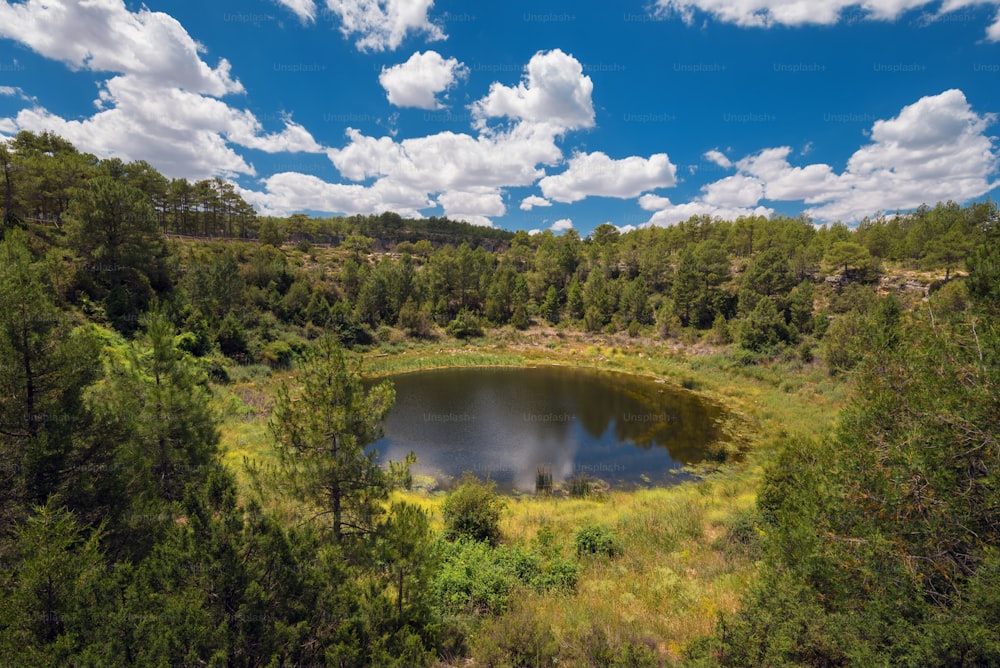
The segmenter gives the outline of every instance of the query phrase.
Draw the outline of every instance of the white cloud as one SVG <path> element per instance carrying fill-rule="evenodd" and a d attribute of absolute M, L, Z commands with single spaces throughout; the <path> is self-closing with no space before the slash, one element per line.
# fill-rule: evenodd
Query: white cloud
<path fill-rule="evenodd" d="M 438 53 L 432 50 L 424 53 L 416 52 L 404 63 L 387 68 L 383 67 L 378 81 L 386 91 L 389 103 L 401 107 L 413 107 L 430 110 L 442 109 L 444 105 L 437 99 L 437 95 L 449 89 L 460 79 L 466 78 L 470 72 L 467 67 L 454 58 L 445 59 Z"/>
<path fill-rule="evenodd" d="M 669 198 L 657 195 L 647 194 L 640 197 L 638 200 L 640 207 L 648 211 L 654 211 L 671 205 L 671 201 Z"/>
<path fill-rule="evenodd" d="M 148 79 L 122 74 L 106 82 L 100 93 L 100 110 L 88 119 L 66 120 L 40 107 L 21 110 L 13 121 L 19 129 L 37 132 L 48 130 L 61 135 L 82 150 L 101 156 L 116 156 L 126 160 L 145 159 L 170 177 L 204 178 L 224 174 L 255 174 L 255 170 L 230 144 L 271 152 L 323 151 L 304 128 L 287 118 L 283 132 L 265 135 L 260 123 L 250 112 L 238 110 L 217 99 L 176 88 L 157 88 Z"/>
<path fill-rule="evenodd" d="M 986 128 L 996 120 L 995 114 L 978 115 L 971 108 L 961 90 L 952 89 L 935 96 L 927 96 L 906 107 L 894 119 L 875 121 L 871 131 L 872 143 L 859 149 L 848 162 L 846 171 L 839 177 L 845 189 L 832 193 L 832 197 L 815 199 L 826 203 L 809 211 L 810 215 L 826 219 L 855 220 L 880 210 L 904 209 L 949 198 L 961 202 L 983 195 L 998 184 L 988 180 L 996 174 L 1000 160 L 992 137 L 985 135 Z"/>
<path fill-rule="evenodd" d="M 313 175 L 291 172 L 283 172 L 264 179 L 264 191 L 260 192 L 239 188 L 240 194 L 260 212 L 266 215 L 288 215 L 292 213 L 306 211 L 339 212 L 347 214 L 393 211 L 407 217 L 420 218 L 419 210 L 434 205 L 423 193 L 406 189 L 387 181 L 380 181 L 369 187 L 355 184 L 331 184 Z"/>
<path fill-rule="evenodd" d="M 438 199 L 439 204 L 444 208 L 445 215 L 452 220 L 463 220 L 473 225 L 492 226 L 491 216 L 502 216 L 507 212 L 501 194 L 496 189 L 480 188 L 469 191 L 451 191 L 441 194 Z"/>
<path fill-rule="evenodd" d="M 341 19 L 341 31 L 346 38 L 357 33 L 358 37 L 356 45 L 360 51 L 375 51 L 394 50 L 400 46 L 404 38 L 411 32 L 425 33 L 428 41 L 445 40 L 446 36 L 441 28 L 430 21 L 427 14 L 435 0 L 327 0 L 327 7 Z"/>
<path fill-rule="evenodd" d="M 293 153 L 299 152 L 316 153 L 324 152 L 323 148 L 302 125 L 296 123 L 289 118 L 284 120 L 285 128 L 280 132 L 275 134 L 261 135 L 263 129 L 260 123 L 248 112 L 236 112 L 242 117 L 243 122 L 237 125 L 228 135 L 229 140 L 246 147 L 270 153 L 288 152 Z"/>
<path fill-rule="evenodd" d="M 556 221 L 551 225 L 550 229 L 554 232 L 564 232 L 568 230 L 573 229 L 573 224 L 572 220 L 567 218 L 568 219 L 560 219 Z"/>
<path fill-rule="evenodd" d="M 644 225 L 670 226 L 689 219 L 694 216 L 706 216 L 728 220 L 733 220 L 739 217 L 748 216 L 769 216 L 774 213 L 773 209 L 762 206 L 751 208 L 717 206 L 698 199 L 689 202 L 680 204 L 667 203 L 656 211 Z"/>
<path fill-rule="evenodd" d="M 854 151 L 844 171 L 837 174 L 829 164 L 817 163 L 793 167 L 789 161 L 792 149 L 786 146 L 766 149 L 735 162 L 738 173 L 702 187 L 702 194 L 689 203 L 675 205 L 665 198 L 646 195 L 638 201 L 645 210 L 655 211 L 650 223 L 674 223 L 696 213 L 731 217 L 759 207 L 760 200 L 799 201 L 812 205 L 804 213 L 819 220 L 852 222 L 883 211 L 904 210 L 944 200 L 964 201 L 983 195 L 998 185 L 994 179 L 1000 162 L 994 139 L 986 134 L 987 127 L 995 121 L 995 114 L 975 114 L 961 90 L 954 89 L 923 98 L 903 108 L 895 118 L 875 121 L 870 132 L 871 142 Z"/>
<path fill-rule="evenodd" d="M 491 224 L 490 217 L 506 215 L 503 190 L 510 187 L 530 186 L 546 175 L 542 167 L 561 163 L 564 155 L 556 142 L 569 128 L 593 123 L 591 83 L 576 60 L 558 51 L 532 57 L 523 87 L 524 97 L 500 114 L 514 119 L 504 127 L 486 127 L 483 122 L 477 135 L 447 132 L 397 141 L 393 136 L 372 137 L 350 127 L 346 132 L 347 142 L 343 147 L 326 149 L 326 154 L 343 177 L 360 183 L 340 186 L 300 175 L 285 175 L 265 180 L 265 190 L 247 197 L 267 211 L 287 211 L 308 206 L 297 199 L 320 211 L 316 204 L 325 203 L 324 211 L 344 213 L 377 210 L 388 201 L 383 195 L 388 192 L 405 194 L 402 204 L 415 211 L 439 204 L 448 217 L 483 225 Z M 614 196 L 635 196 L 639 191 L 623 194 L 628 189 L 652 182 L 659 184 L 672 179 L 672 167 L 665 155 L 616 161 L 623 177 L 613 185 Z M 479 102 L 481 120 L 498 109 L 488 96 Z M 522 201 L 522 208 L 551 205 L 547 199 L 533 195 Z M 556 104 L 554 96 L 569 89 L 572 104 Z"/>
<path fill-rule="evenodd" d="M 196 43 L 175 18 L 144 8 L 131 13 L 121 0 L 93 0 L 82 2 L 28 0 L 19 4 L 0 3 L 0 35 L 13 38 L 43 55 L 74 68 L 119 73 L 101 84 L 95 105 L 98 110 L 90 117 L 68 120 L 57 115 L 30 99 L 31 106 L 0 122 L 7 130 L 54 131 L 82 150 L 102 156 L 114 156 L 127 160 L 146 160 L 170 177 L 203 178 L 220 175 L 255 174 L 255 168 L 233 148 L 239 146 L 269 152 L 320 152 L 324 150 L 305 128 L 286 117 L 282 131 L 268 134 L 253 113 L 235 108 L 218 98 L 245 90 L 231 75 L 228 61 L 223 60 L 213 69 L 201 60 L 202 46 Z"/>
<path fill-rule="evenodd" d="M 845 10 L 850 10 L 850 20 L 856 21 L 860 19 L 894 21 L 907 11 L 930 7 L 937 4 L 936 0 L 827 0 L 821 2 L 816 0 L 655 0 L 654 13 L 661 15 L 677 14 L 688 24 L 693 22 L 696 12 L 703 12 L 711 15 L 718 20 L 744 27 L 770 27 L 776 25 L 792 26 L 813 25 L 833 25 L 845 19 Z M 995 0 L 946 0 L 938 12 L 929 15 L 931 20 L 966 7 L 978 5 L 999 5 Z M 995 21 L 987 30 L 987 39 L 1000 42 L 1000 12 Z"/>
<path fill-rule="evenodd" d="M 670 187 L 676 184 L 676 169 L 665 153 L 654 154 L 648 158 L 634 156 L 618 160 L 613 159 L 601 152 L 578 154 L 569 160 L 568 167 L 564 172 L 541 179 L 539 185 L 546 198 L 561 202 L 575 202 L 590 196 L 598 196 L 622 198 L 633 198 L 645 191 L 661 187 Z"/>
<path fill-rule="evenodd" d="M 732 162 L 719 150 L 714 149 L 704 153 L 704 158 L 713 163 L 723 168 L 728 169 L 732 167 Z"/>
<path fill-rule="evenodd" d="M 843 191 L 844 187 L 839 178 L 828 164 L 813 164 L 802 167 L 791 167 L 787 159 L 791 152 L 791 147 L 779 147 L 764 150 L 738 161 L 737 166 L 742 173 L 755 177 L 765 185 L 764 197 L 774 200 L 801 200 L 807 203 L 821 201 Z"/>
<path fill-rule="evenodd" d="M 1000 42 L 1000 9 L 998 9 L 994 22 L 987 28 L 987 40 L 995 42 Z"/>
<path fill-rule="evenodd" d="M 532 195 L 523 199 L 520 205 L 520 209 L 524 211 L 530 211 L 535 207 L 548 207 L 552 205 L 550 201 L 542 197 Z"/>
<path fill-rule="evenodd" d="M 757 204 L 757 199 L 752 198 L 760 188 L 758 183 L 755 189 L 751 179 L 744 177 L 729 177 L 708 185 L 702 188 L 703 195 L 687 203 L 674 204 L 669 198 L 650 194 L 638 198 L 640 207 L 653 213 L 645 225 L 669 226 L 689 219 L 693 216 L 708 216 L 731 220 L 739 217 L 752 215 L 769 216 L 773 213 L 773 209 Z"/>
<path fill-rule="evenodd" d="M 291 10 L 305 23 L 311 23 L 315 21 L 317 7 L 313 0 L 275 0 L 275 1 Z"/>
<path fill-rule="evenodd" d="M 743 175 L 733 175 L 707 185 L 703 189 L 701 200 L 710 205 L 722 207 L 753 207 L 759 202 L 764 193 L 764 187 L 759 179 Z"/>
<path fill-rule="evenodd" d="M 21 42 L 43 56 L 60 61 L 75 69 L 117 72 L 150 79 L 162 87 L 175 86 L 186 90 L 218 96 L 244 91 L 242 84 L 231 77 L 229 62 L 222 58 L 214 69 L 202 61 L 200 55 L 205 48 L 196 43 L 176 19 L 164 13 L 150 11 L 144 7 L 135 13 L 129 11 L 122 0 L 91 0 L 85 3 L 74 0 L 28 0 L 17 4 L 0 1 L 0 35 Z"/>
<path fill-rule="evenodd" d="M 478 128 L 485 129 L 487 119 L 503 117 L 542 124 L 551 124 L 563 130 L 594 127 L 594 113 L 592 98 L 593 83 L 589 76 L 584 76 L 582 66 L 578 60 L 560 50 L 556 49 L 548 52 L 538 52 L 529 61 L 523 81 L 516 86 L 509 87 L 496 82 L 491 85 L 488 95 L 472 104 L 471 109 Z"/>
<path fill-rule="evenodd" d="M 345 148 L 328 150 L 328 155 L 341 174 L 352 180 L 387 177 L 426 192 L 466 191 L 474 187 L 493 188 L 530 185 L 544 174 L 536 165 L 557 163 L 562 156 L 552 134 L 539 127 L 518 125 L 508 132 L 476 137 L 470 135 L 448 132 L 396 141 L 388 137 L 375 138 L 366 136 L 353 129 L 348 130 L 349 143 Z"/>

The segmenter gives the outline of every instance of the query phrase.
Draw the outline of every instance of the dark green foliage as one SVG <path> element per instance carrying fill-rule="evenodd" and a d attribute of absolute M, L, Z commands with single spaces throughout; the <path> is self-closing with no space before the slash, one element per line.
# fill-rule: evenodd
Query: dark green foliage
<path fill-rule="evenodd" d="M 787 316 L 788 324 L 795 327 L 797 331 L 804 334 L 810 333 L 813 327 L 814 305 L 814 291 L 812 283 L 808 281 L 804 281 L 790 291 L 788 298 L 788 307 Z"/>
<path fill-rule="evenodd" d="M 230 312 L 220 324 L 216 335 L 216 339 L 223 354 L 239 362 L 248 362 L 249 346 L 244 326 L 234 314 Z"/>
<path fill-rule="evenodd" d="M 64 493 L 79 499 L 90 495 L 89 472 L 82 472 L 79 477 L 65 473 L 83 465 L 107 465 L 111 444 L 91 440 L 101 435 L 91 433 L 91 417 L 83 402 L 85 388 L 99 377 L 100 370 L 97 364 L 99 343 L 87 328 L 75 329 L 69 316 L 58 310 L 47 289 L 43 263 L 34 263 L 27 245 L 28 238 L 19 230 L 12 230 L 0 242 L 0 459 L 0 528 L 17 518 L 23 518 L 33 505 L 45 505 L 51 494 Z"/>
<path fill-rule="evenodd" d="M 720 345 L 725 345 L 732 342 L 732 334 L 730 326 L 724 315 L 719 312 L 713 322 L 711 333 L 713 343 Z"/>
<path fill-rule="evenodd" d="M 868 249 L 855 242 L 847 241 L 838 241 L 833 244 L 824 256 L 824 261 L 836 268 L 841 268 L 845 274 L 849 273 L 851 269 L 859 269 L 863 267 L 868 263 L 870 256 Z"/>
<path fill-rule="evenodd" d="M 438 606 L 443 613 L 450 616 L 502 614 L 511 606 L 518 588 L 528 588 L 538 591 L 552 590 L 571 591 L 575 588 L 578 576 L 577 562 L 562 557 L 558 546 L 541 542 L 531 550 L 513 546 L 492 546 L 485 542 L 465 539 L 453 542 L 441 544 L 441 568 L 436 574 L 432 587 Z"/>
<path fill-rule="evenodd" d="M 755 257 L 742 277 L 739 294 L 739 312 L 743 315 L 749 314 L 762 298 L 767 298 L 784 303 L 785 297 L 795 284 L 795 279 L 790 267 L 787 256 L 777 248 L 770 248 Z"/>
<path fill-rule="evenodd" d="M 578 319 L 584 317 L 584 300 L 583 291 L 578 281 L 574 280 L 569 286 L 567 300 L 567 306 L 570 316 Z"/>
<path fill-rule="evenodd" d="M 108 594 L 109 579 L 99 544 L 100 531 L 85 531 L 68 511 L 47 506 L 35 508 L 31 516 L 16 531 L 6 558 L 10 560 L 0 575 L 0 651 L 5 661 L 18 665 L 67 665 L 93 641 L 91 620 L 107 614 L 112 603 Z"/>
<path fill-rule="evenodd" d="M 1000 220 L 994 223 L 988 236 L 989 242 L 981 245 L 975 249 L 967 261 L 969 275 L 966 282 L 970 296 L 985 305 L 991 305 L 995 308 L 1000 302 Z"/>
<path fill-rule="evenodd" d="M 744 320 L 738 325 L 736 341 L 743 348 L 756 352 L 766 351 L 781 343 L 791 341 L 794 335 L 770 298 L 762 298 Z"/>
<path fill-rule="evenodd" d="M 551 284 L 546 292 L 545 298 L 540 308 L 541 315 L 551 324 L 557 324 L 560 319 L 560 303 L 558 290 Z"/>
<path fill-rule="evenodd" d="M 393 601 L 395 624 L 401 628 L 408 625 L 414 629 L 431 629 L 436 621 L 431 592 L 431 582 L 438 565 L 438 552 L 427 516 L 420 508 L 408 503 L 392 503 L 387 521 L 379 528 L 375 549 L 378 571 L 388 592 L 388 599 Z"/>
<path fill-rule="evenodd" d="M 146 308 L 155 290 L 162 290 L 168 285 L 163 262 L 166 250 L 153 208 L 144 192 L 110 177 L 97 177 L 90 182 L 87 188 L 76 190 L 69 206 L 69 230 L 71 243 L 80 253 L 85 262 L 83 271 L 91 273 L 98 289 L 94 297 L 104 299 L 109 318 L 121 331 L 133 332 L 138 324 L 133 317 Z"/>
<path fill-rule="evenodd" d="M 623 548 L 620 541 L 616 535 L 604 526 L 592 525 L 581 529 L 576 533 L 574 541 L 578 555 L 592 555 L 605 556 L 613 558 L 623 554 Z"/>
<path fill-rule="evenodd" d="M 792 439 L 769 469 L 757 503 L 766 524 L 766 566 L 760 584 L 748 594 L 742 611 L 722 621 L 714 638 L 691 648 L 691 656 L 709 665 L 993 665 L 1000 657 L 996 640 L 997 545 L 1000 540 L 1000 525 L 997 520 L 1000 416 L 997 405 L 1000 333 L 995 326 L 973 327 L 969 315 L 904 323 L 898 305 L 888 301 L 872 315 L 867 362 L 860 372 L 855 399 L 842 415 L 837 434 L 819 439 Z"/>
<path fill-rule="evenodd" d="M 478 317 L 469 311 L 463 310 L 450 322 L 446 328 L 448 334 L 460 339 L 470 338 L 482 336 L 483 332 L 482 325 Z"/>
<path fill-rule="evenodd" d="M 442 507 L 445 525 L 445 536 L 451 540 L 466 538 L 495 545 L 500 539 L 499 523 L 501 514 L 505 507 L 505 502 L 497 495 L 495 483 L 491 481 L 482 482 L 471 474 L 465 473 L 461 479 L 457 487 L 449 494 Z"/>
<path fill-rule="evenodd" d="M 277 222 L 272 218 L 265 218 L 261 223 L 258 237 L 261 244 L 271 246 L 279 249 L 284 240 L 283 234 Z"/>
<path fill-rule="evenodd" d="M 675 313 L 680 319 L 683 326 L 709 327 L 717 312 L 724 309 L 725 296 L 720 287 L 729 278 L 730 270 L 729 259 L 724 249 L 715 240 L 708 240 L 697 244 L 685 246 L 681 252 L 672 292 Z"/>

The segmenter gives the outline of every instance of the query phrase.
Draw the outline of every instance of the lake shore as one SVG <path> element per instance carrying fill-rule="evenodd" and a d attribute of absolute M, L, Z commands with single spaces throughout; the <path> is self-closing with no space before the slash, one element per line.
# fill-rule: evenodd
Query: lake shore
<path fill-rule="evenodd" d="M 593 524 L 608 527 L 621 538 L 625 554 L 615 561 L 583 560 L 577 591 L 569 594 L 525 592 L 522 603 L 550 620 L 555 633 L 569 638 L 590 624 L 616 635 L 650 638 L 662 656 L 677 658 L 687 641 L 712 630 L 719 612 L 734 610 L 741 593 L 755 578 L 755 496 L 766 466 L 782 439 L 827 430 L 843 402 L 848 387 L 843 380 L 830 377 L 824 367 L 787 358 L 746 367 L 727 347 L 687 349 L 650 340 L 595 336 L 558 336 L 549 331 L 502 331 L 465 343 L 452 340 L 385 344 L 364 354 L 363 369 L 367 377 L 380 377 L 403 372 L 444 367 L 562 365 L 631 373 L 656 378 L 724 406 L 731 417 L 725 426 L 735 455 L 726 463 L 697 466 L 699 481 L 627 491 L 611 490 L 585 497 L 510 495 L 501 525 L 504 542 L 526 546 L 537 540 L 543 527 L 568 554 L 576 531 Z M 266 465 L 273 456 L 266 424 L 268 397 L 287 372 L 236 379 L 231 385 L 217 388 L 216 396 L 225 416 L 222 429 L 222 456 L 246 488 L 244 457 Z M 441 506 L 445 493 L 417 489 L 396 492 L 393 497 L 425 508 L 436 528 L 442 527 Z M 248 412 L 248 402 L 259 405 Z"/>

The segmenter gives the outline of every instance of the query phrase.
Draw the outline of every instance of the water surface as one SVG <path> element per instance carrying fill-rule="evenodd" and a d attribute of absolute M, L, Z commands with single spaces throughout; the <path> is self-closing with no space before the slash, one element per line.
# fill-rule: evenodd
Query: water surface
<path fill-rule="evenodd" d="M 413 473 L 433 477 L 443 488 L 465 471 L 496 481 L 501 490 L 534 491 L 538 468 L 550 471 L 556 484 L 583 473 L 620 488 L 643 484 L 673 484 L 687 477 L 679 469 L 705 459 L 707 447 L 718 440 L 721 408 L 704 402 L 692 393 L 641 376 L 558 366 L 523 368 L 483 367 L 442 369 L 401 374 L 391 377 L 396 389 L 396 402 L 385 422 L 385 436 L 373 446 L 380 452 L 380 461 L 401 460 L 411 451 L 419 457 Z"/>

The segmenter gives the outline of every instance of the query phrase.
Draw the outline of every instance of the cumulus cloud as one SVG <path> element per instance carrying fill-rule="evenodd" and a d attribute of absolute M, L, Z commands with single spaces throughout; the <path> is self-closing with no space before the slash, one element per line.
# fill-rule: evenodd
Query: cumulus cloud
<path fill-rule="evenodd" d="M 282 172 L 263 179 L 264 191 L 237 188 L 241 195 L 263 215 L 287 215 L 291 213 L 306 211 L 339 212 L 350 214 L 380 213 L 389 209 L 407 217 L 420 218 L 419 210 L 435 205 L 425 194 L 388 181 L 381 181 L 369 186 L 354 184 L 333 184 L 313 175 L 291 172 Z"/>
<path fill-rule="evenodd" d="M 568 230 L 573 229 L 573 223 L 571 219 L 566 218 L 564 219 L 560 219 L 556 221 L 551 225 L 550 229 L 554 232 L 564 232 Z"/>
<path fill-rule="evenodd" d="M 648 158 L 634 156 L 618 160 L 613 159 L 601 152 L 578 154 L 569 160 L 568 167 L 563 173 L 542 178 L 539 184 L 545 197 L 560 202 L 570 203 L 592 196 L 627 198 L 635 197 L 646 191 L 661 187 L 670 187 L 676 184 L 676 169 L 665 153 L 654 154 Z"/>
<path fill-rule="evenodd" d="M 170 177 L 203 178 L 220 175 L 255 174 L 255 168 L 233 148 L 239 146 L 269 152 L 323 152 L 322 148 L 305 128 L 286 117 L 282 131 L 268 134 L 253 113 L 235 108 L 218 98 L 245 90 L 231 75 L 228 62 L 222 59 L 214 69 L 201 60 L 202 49 L 173 17 L 146 9 L 130 12 L 121 0 L 96 0 L 80 2 L 27 0 L 17 5 L 0 1 L 0 33 L 72 68 L 119 73 L 101 84 L 95 104 L 97 111 L 88 118 L 66 120 L 30 99 L 32 106 L 1 122 L 6 130 L 54 131 L 85 151 L 104 156 L 115 156 L 125 160 L 147 160 Z"/>
<path fill-rule="evenodd" d="M 997 120 L 994 114 L 978 115 L 972 110 L 962 90 L 952 89 L 938 95 L 925 97 L 906 107 L 894 119 L 875 121 L 871 131 L 872 142 L 853 154 L 840 178 L 839 188 L 826 196 L 815 196 L 814 200 L 823 204 L 810 210 L 809 214 L 820 218 L 854 220 L 877 211 L 912 208 L 922 203 L 948 199 L 963 201 L 983 195 L 998 184 L 989 180 L 996 174 L 1000 161 L 993 138 L 986 134 L 986 128 Z"/>
<path fill-rule="evenodd" d="M 466 191 L 475 186 L 491 188 L 530 185 L 544 174 L 538 164 L 556 164 L 562 156 L 553 135 L 541 128 L 519 124 L 507 132 L 474 137 L 467 134 L 448 132 L 397 141 L 389 137 L 372 138 L 352 128 L 347 131 L 349 142 L 343 149 L 329 149 L 328 156 L 344 177 L 358 181 L 373 178 L 387 177 L 427 192 Z"/>
<path fill-rule="evenodd" d="M 999 8 L 992 24 L 987 28 L 987 40 L 994 42 L 1000 42 L 1000 10 Z"/>
<path fill-rule="evenodd" d="M 985 131 L 996 119 L 994 114 L 978 115 L 970 106 L 963 92 L 954 88 L 937 95 L 927 96 L 903 108 L 896 117 L 875 121 L 869 134 L 871 141 L 854 152 L 841 174 L 823 162 L 794 167 L 789 160 L 792 149 L 786 146 L 765 149 L 735 162 L 736 174 L 703 186 L 701 194 L 689 203 L 675 205 L 666 198 L 647 195 L 638 202 L 646 210 L 655 211 L 649 222 L 669 224 L 698 213 L 728 217 L 762 210 L 761 200 L 803 202 L 810 205 L 804 212 L 817 220 L 853 222 L 884 211 L 913 209 L 921 204 L 950 199 L 961 202 L 984 195 L 999 184 L 995 180 L 1000 160 L 995 141 Z"/>
<path fill-rule="evenodd" d="M 286 118 L 284 130 L 274 134 L 264 134 L 262 126 L 251 112 L 233 108 L 221 100 L 176 88 L 157 88 L 146 79 L 129 75 L 121 75 L 106 82 L 100 92 L 99 102 L 102 109 L 84 120 L 66 120 L 38 106 L 20 111 L 13 121 L 18 129 L 37 132 L 54 131 L 81 149 L 99 155 L 112 155 L 127 160 L 145 159 L 170 177 L 203 178 L 219 175 L 255 174 L 255 168 L 233 149 L 232 144 L 269 152 L 322 152 L 322 148 L 303 127 Z"/>
<path fill-rule="evenodd" d="M 435 0 L 327 0 L 327 7 L 339 17 L 341 22 L 341 32 L 345 37 L 358 36 L 356 43 L 358 49 L 364 51 L 376 51 L 395 50 L 410 33 L 424 33 L 428 41 L 437 41 L 446 39 L 446 35 L 440 27 L 429 20 L 428 13 Z"/>
<path fill-rule="evenodd" d="M 729 207 L 742 208 L 755 206 L 761 199 L 764 193 L 763 183 L 756 178 L 743 175 L 734 175 L 709 184 L 703 189 L 704 193 L 701 198 L 707 204 L 724 208 Z"/>
<path fill-rule="evenodd" d="M 311 23 L 315 21 L 317 7 L 313 0 L 274 0 L 294 12 L 304 23 Z"/>
<path fill-rule="evenodd" d="M 214 69 L 199 57 L 204 50 L 172 16 L 143 8 L 134 13 L 129 11 L 122 0 L 92 0 L 88 2 L 73 0 L 28 0 L 17 4 L 0 1 L 0 35 L 20 42 L 45 57 L 60 61 L 75 69 L 118 72 L 155 81 L 161 86 L 175 86 L 191 91 L 217 96 L 244 91 L 242 84 L 231 76 L 229 62 L 222 58 Z"/>
<path fill-rule="evenodd" d="M 774 213 L 773 209 L 764 206 L 746 207 L 718 205 L 706 201 L 702 198 L 697 198 L 689 202 L 674 204 L 668 197 L 645 197 L 640 199 L 640 205 L 644 210 L 654 211 L 645 225 L 670 226 L 689 219 L 694 216 L 706 216 L 728 220 L 732 220 L 744 216 L 769 216 Z"/>
<path fill-rule="evenodd" d="M 713 163 L 723 168 L 728 169 L 732 167 L 731 161 L 720 151 L 716 149 L 708 151 L 704 154 L 704 158 Z"/>
<path fill-rule="evenodd" d="M 454 220 L 462 220 L 474 225 L 487 226 L 493 226 L 489 216 L 503 216 L 507 211 L 500 193 L 497 189 L 481 188 L 468 191 L 451 191 L 443 193 L 438 199 L 439 204 L 443 207 L 447 217 Z"/>
<path fill-rule="evenodd" d="M 542 197 L 531 195 L 523 199 L 520 205 L 520 209 L 524 211 L 530 211 L 535 207 L 547 207 L 553 205 L 550 201 Z"/>
<path fill-rule="evenodd" d="M 850 9 L 851 21 L 860 19 L 894 21 L 907 11 L 931 7 L 937 4 L 936 0 L 831 0 L 820 2 L 813 0 L 656 0 L 653 11 L 660 15 L 679 15 L 686 23 L 692 23 L 697 12 L 706 13 L 721 21 L 745 27 L 770 27 L 776 25 L 792 26 L 813 25 L 833 25 L 843 20 L 846 10 Z M 937 13 L 930 15 L 932 19 L 968 7 L 978 5 L 999 5 L 995 0 L 946 0 Z M 1000 42 L 1000 12 L 987 30 L 987 39 Z"/>
<path fill-rule="evenodd" d="M 471 109 L 478 128 L 484 129 L 489 118 L 506 118 L 553 125 L 563 130 L 593 127 L 595 114 L 592 101 L 593 83 L 589 76 L 584 75 L 581 63 L 575 58 L 558 49 L 546 52 L 538 52 L 529 61 L 522 81 L 517 86 L 505 86 L 498 82 L 492 83 L 488 95 L 473 103 Z"/>
<path fill-rule="evenodd" d="M 499 128 L 478 124 L 478 134 L 447 132 L 399 140 L 391 136 L 374 137 L 348 127 L 344 147 L 326 149 L 326 155 L 344 178 L 358 183 L 337 187 L 335 183 L 324 186 L 301 175 L 265 180 L 265 190 L 252 196 L 251 201 L 270 211 L 295 211 L 293 194 L 314 203 L 327 202 L 324 211 L 353 212 L 385 210 L 388 200 L 379 198 L 387 192 L 406 194 L 405 205 L 415 210 L 438 204 L 448 217 L 483 225 L 490 224 L 490 217 L 506 215 L 503 193 L 506 188 L 533 185 L 546 175 L 543 167 L 561 164 L 564 155 L 556 142 L 569 128 L 593 125 L 592 86 L 577 60 L 559 51 L 536 54 L 526 68 L 525 80 L 517 90 L 495 84 L 488 96 L 474 105 L 478 119 L 506 116 L 513 122 Z M 608 192 L 620 197 L 636 196 L 646 184 L 672 181 L 673 169 L 665 155 L 611 162 L 623 173 Z M 391 76 L 383 85 L 407 99 L 429 104 L 436 96 L 423 85 L 418 92 L 396 88 Z M 532 196 L 521 202 L 523 210 L 551 204 L 547 198 Z M 361 203 L 350 205 L 344 194 L 358 197 Z M 460 65 L 440 59 L 456 74 Z M 563 92 L 570 95 L 569 102 L 554 99 Z M 496 94 L 499 89 L 514 93 L 513 97 Z M 608 187 L 593 186 L 596 193 L 603 193 Z"/>
<path fill-rule="evenodd" d="M 383 67 L 378 81 L 386 91 L 389 102 L 396 106 L 433 110 L 445 108 L 436 95 L 448 90 L 460 79 L 467 78 L 469 71 L 467 67 L 454 58 L 445 59 L 436 51 L 428 51 L 424 53 L 416 52 L 404 63 L 387 68 Z"/>

